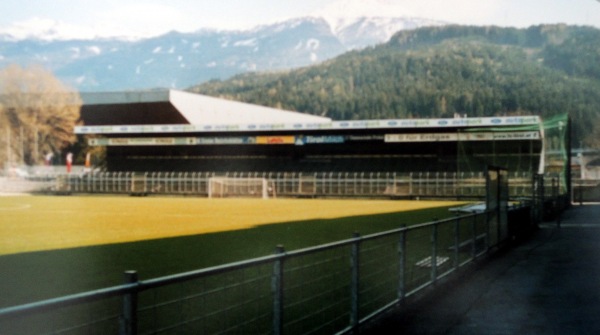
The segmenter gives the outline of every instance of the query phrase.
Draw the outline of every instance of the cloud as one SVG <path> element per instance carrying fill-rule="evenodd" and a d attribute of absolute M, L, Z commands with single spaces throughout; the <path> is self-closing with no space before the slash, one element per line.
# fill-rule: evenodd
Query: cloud
<path fill-rule="evenodd" d="M 89 10 L 84 17 L 69 17 L 68 21 L 64 19 L 51 19 L 38 15 L 24 20 L 13 22 L 6 26 L 0 28 L 0 34 L 6 34 L 17 40 L 29 38 L 34 38 L 46 40 L 108 38 L 113 37 L 136 39 L 156 36 L 174 30 L 187 32 L 198 29 L 192 17 L 183 11 L 168 5 L 147 3 L 125 4 L 108 2 L 102 10 Z"/>
<path fill-rule="evenodd" d="M 34 17 L 26 20 L 15 22 L 11 25 L 0 29 L 0 32 L 8 35 L 18 40 L 29 38 L 36 38 L 44 40 L 65 39 L 83 39 L 93 37 L 95 33 L 93 29 L 66 23 L 61 21 L 37 17 Z"/>
<path fill-rule="evenodd" d="M 158 35 L 172 30 L 183 31 L 191 31 L 197 28 L 192 19 L 183 11 L 172 6 L 162 4 L 146 3 L 137 3 L 135 4 L 125 4 L 114 7 L 98 14 L 98 20 L 105 29 L 113 32 L 120 31 L 127 35 L 131 35 L 145 37 Z"/>
<path fill-rule="evenodd" d="M 379 16 L 384 17 L 413 16 L 413 12 L 407 8 L 403 1 L 377 0 L 337 0 L 322 8 L 313 13 L 316 16 L 323 16 L 328 18 L 349 17 Z"/>

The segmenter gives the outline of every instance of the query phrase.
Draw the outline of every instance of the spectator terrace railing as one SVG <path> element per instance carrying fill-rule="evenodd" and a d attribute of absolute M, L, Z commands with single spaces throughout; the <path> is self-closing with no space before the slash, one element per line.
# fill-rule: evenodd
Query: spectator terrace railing
<path fill-rule="evenodd" d="M 261 334 L 330 334 L 351 332 L 379 313 L 432 285 L 483 255 L 495 250 L 505 242 L 501 236 L 499 215 L 487 211 L 430 222 L 366 236 L 356 235 L 346 240 L 299 250 L 286 251 L 283 246 L 277 247 L 274 254 L 259 258 L 148 280 L 138 280 L 136 272 L 126 272 L 124 285 L 8 308 L 0 309 L 0 334 L 224 334 L 228 333 Z M 114 183 L 109 186 L 118 188 L 120 184 Z"/>

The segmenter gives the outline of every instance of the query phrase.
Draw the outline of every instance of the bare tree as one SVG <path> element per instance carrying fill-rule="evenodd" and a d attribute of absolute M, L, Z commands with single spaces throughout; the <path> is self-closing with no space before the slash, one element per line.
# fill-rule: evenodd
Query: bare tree
<path fill-rule="evenodd" d="M 50 72 L 39 66 L 32 66 L 25 68 L 18 65 L 10 65 L 0 71 L 0 135 L 0 158 L 3 162 L 14 163 L 36 164 L 40 162 L 44 154 L 57 152 L 76 141 L 73 128 L 79 120 L 82 101 L 78 93 L 68 87 L 60 81 Z"/>

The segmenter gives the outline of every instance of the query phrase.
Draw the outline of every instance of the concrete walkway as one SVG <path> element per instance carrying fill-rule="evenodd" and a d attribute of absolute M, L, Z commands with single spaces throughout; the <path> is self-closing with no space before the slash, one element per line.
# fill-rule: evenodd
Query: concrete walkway
<path fill-rule="evenodd" d="M 361 329 L 361 334 L 563 334 L 600 334 L 600 204 L 584 204 L 583 206 L 575 205 L 563 214 L 560 229 L 555 222 L 542 224 L 531 239 L 482 263 L 458 278 L 440 285 L 434 294 L 427 294 L 405 306 L 401 306 L 370 322 Z"/>

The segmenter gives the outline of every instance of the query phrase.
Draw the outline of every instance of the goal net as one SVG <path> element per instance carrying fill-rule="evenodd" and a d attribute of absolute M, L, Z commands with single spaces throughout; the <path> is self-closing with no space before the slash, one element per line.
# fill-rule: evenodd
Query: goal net
<path fill-rule="evenodd" d="M 268 182 L 266 178 L 240 178 L 218 177 L 210 177 L 208 185 L 208 198 L 241 197 L 251 197 L 267 199 L 271 197 L 275 197 L 275 191 L 273 182 Z"/>
<path fill-rule="evenodd" d="M 135 174 L 131 176 L 131 185 L 130 190 L 131 194 L 140 195 L 146 195 L 147 191 L 146 184 L 147 186 L 146 180 L 146 176 L 144 175 L 135 175 Z"/>

